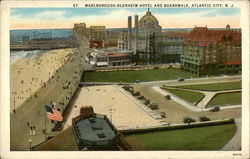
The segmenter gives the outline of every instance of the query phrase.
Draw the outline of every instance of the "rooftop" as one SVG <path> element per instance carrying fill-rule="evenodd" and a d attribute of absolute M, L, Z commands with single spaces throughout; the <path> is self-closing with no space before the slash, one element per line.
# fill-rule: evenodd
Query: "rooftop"
<path fill-rule="evenodd" d="M 79 133 L 79 139 L 91 141 L 95 141 L 108 140 L 112 139 L 115 137 L 115 133 L 113 129 L 111 128 L 109 123 L 103 118 L 99 115 L 101 117 L 93 117 L 81 120 L 77 122 L 76 123 L 76 127 L 75 127 Z"/>
<path fill-rule="evenodd" d="M 144 16 L 139 20 L 139 23 L 150 23 L 154 22 L 152 23 L 156 22 L 158 25 L 158 20 L 154 17 L 156 16 L 153 16 L 151 12 L 149 10 L 148 8 L 148 10 Z"/>
<path fill-rule="evenodd" d="M 227 61 L 219 64 L 222 65 L 240 65 L 241 64 L 241 60 L 233 60 L 231 61 Z"/>
<path fill-rule="evenodd" d="M 216 43 L 222 40 L 227 39 L 231 41 L 240 42 L 241 40 L 241 34 L 242 33 L 231 30 L 210 30 L 206 27 L 195 27 L 191 32 L 185 42 L 190 41 L 195 42 L 199 42 L 199 46 L 205 46 L 211 44 Z"/>
<path fill-rule="evenodd" d="M 189 33 L 168 33 L 168 36 L 171 37 L 188 37 L 189 35 Z"/>
<path fill-rule="evenodd" d="M 110 57 L 118 57 L 127 56 L 127 54 L 116 52 L 114 53 L 108 53 L 106 54 Z"/>

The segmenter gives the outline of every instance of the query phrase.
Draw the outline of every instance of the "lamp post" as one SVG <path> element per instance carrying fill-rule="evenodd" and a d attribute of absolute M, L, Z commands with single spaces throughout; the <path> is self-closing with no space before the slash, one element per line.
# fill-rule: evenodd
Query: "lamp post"
<path fill-rule="evenodd" d="M 112 114 L 115 109 L 114 108 L 113 110 L 111 106 L 109 110 L 110 112 L 110 120 L 112 124 Z"/>
<path fill-rule="evenodd" d="M 112 124 L 112 118 L 113 112 L 117 109 L 113 109 L 111 105 L 109 110 L 110 116 L 110 120 Z M 115 97 L 111 99 L 113 100 L 114 102 Z"/>
<path fill-rule="evenodd" d="M 29 141 L 30 149 L 31 150 L 32 139 L 30 137 Z"/>
<path fill-rule="evenodd" d="M 30 94 L 30 99 L 31 97 L 31 88 L 32 82 L 30 82 L 30 86 L 29 90 Z"/>
<path fill-rule="evenodd" d="M 15 104 L 16 100 L 15 102 L 15 97 L 13 97 L 13 112 L 15 115 Z"/>

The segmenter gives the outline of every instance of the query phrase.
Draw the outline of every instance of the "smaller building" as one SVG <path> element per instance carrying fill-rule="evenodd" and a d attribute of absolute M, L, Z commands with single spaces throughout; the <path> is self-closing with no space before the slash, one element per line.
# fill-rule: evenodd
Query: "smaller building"
<path fill-rule="evenodd" d="M 90 34 L 90 40 L 97 40 L 101 41 L 105 40 L 105 26 L 90 26 L 89 30 Z"/>
<path fill-rule="evenodd" d="M 43 38 L 29 39 L 29 37 L 24 37 L 23 36 L 21 45 L 14 45 L 9 48 L 12 50 L 47 50 L 52 49 L 69 48 L 73 48 L 77 47 L 76 42 L 76 41 L 73 37 L 65 38 Z"/>
<path fill-rule="evenodd" d="M 97 48 L 98 49 L 103 48 L 104 43 L 102 42 L 104 41 L 98 40 L 91 40 L 89 43 L 89 48 Z"/>
<path fill-rule="evenodd" d="M 121 51 L 128 50 L 128 32 L 126 31 L 122 31 L 120 34 L 118 41 L 118 51 Z"/>
<path fill-rule="evenodd" d="M 107 67 L 108 65 L 108 58 L 106 54 L 101 53 L 99 55 L 98 53 L 95 57 L 96 65 L 98 67 Z"/>
<path fill-rule="evenodd" d="M 159 45 L 159 51 L 161 55 L 161 60 L 160 58 L 161 63 L 176 63 L 176 62 L 180 63 L 180 55 L 182 54 L 183 50 L 183 44 L 184 40 L 188 37 L 189 33 L 184 33 L 180 32 L 178 33 L 171 32 L 164 34 L 160 36 L 159 37 L 160 40 Z"/>
<path fill-rule="evenodd" d="M 74 24 L 73 33 L 74 31 L 74 36 L 78 37 L 79 38 L 89 37 L 88 36 L 88 32 L 86 26 L 86 24 L 84 23 L 80 23 L 78 24 Z"/>
<path fill-rule="evenodd" d="M 111 66 L 119 66 L 130 65 L 131 63 L 130 55 L 128 54 L 121 53 L 117 52 L 118 53 L 111 52 L 113 53 L 107 53 L 108 59 L 108 65 Z"/>
<path fill-rule="evenodd" d="M 95 65 L 97 67 L 110 67 L 123 66 L 130 65 L 132 63 L 133 53 L 132 51 L 122 52 L 102 52 L 99 50 L 94 51 L 93 49 L 93 51 L 90 55 L 89 60 L 90 58 L 90 64 Z"/>
<path fill-rule="evenodd" d="M 94 113 L 93 107 L 91 106 L 84 106 L 86 107 L 82 107 L 80 111 L 80 115 L 72 119 L 73 129 L 73 130 L 78 147 L 79 150 L 112 150 L 116 149 L 117 145 L 120 141 L 120 134 L 114 126 L 109 120 L 106 115 L 103 115 Z"/>

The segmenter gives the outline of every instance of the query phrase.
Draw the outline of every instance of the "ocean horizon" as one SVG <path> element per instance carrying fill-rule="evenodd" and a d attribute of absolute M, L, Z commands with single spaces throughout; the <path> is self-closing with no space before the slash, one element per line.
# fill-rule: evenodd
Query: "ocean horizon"
<path fill-rule="evenodd" d="M 21 59 L 28 58 L 32 58 L 37 57 L 48 51 L 49 50 L 39 50 L 25 51 L 21 50 L 23 51 L 10 51 L 10 63 L 12 64 Z"/>

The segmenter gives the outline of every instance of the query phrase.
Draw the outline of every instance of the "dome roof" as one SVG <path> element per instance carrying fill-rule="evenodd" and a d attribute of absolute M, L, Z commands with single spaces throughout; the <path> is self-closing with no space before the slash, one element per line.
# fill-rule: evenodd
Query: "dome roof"
<path fill-rule="evenodd" d="M 154 17 L 150 11 L 149 10 L 145 13 L 147 14 L 143 16 L 139 21 L 139 23 L 157 23 L 158 25 L 158 20 Z"/>

